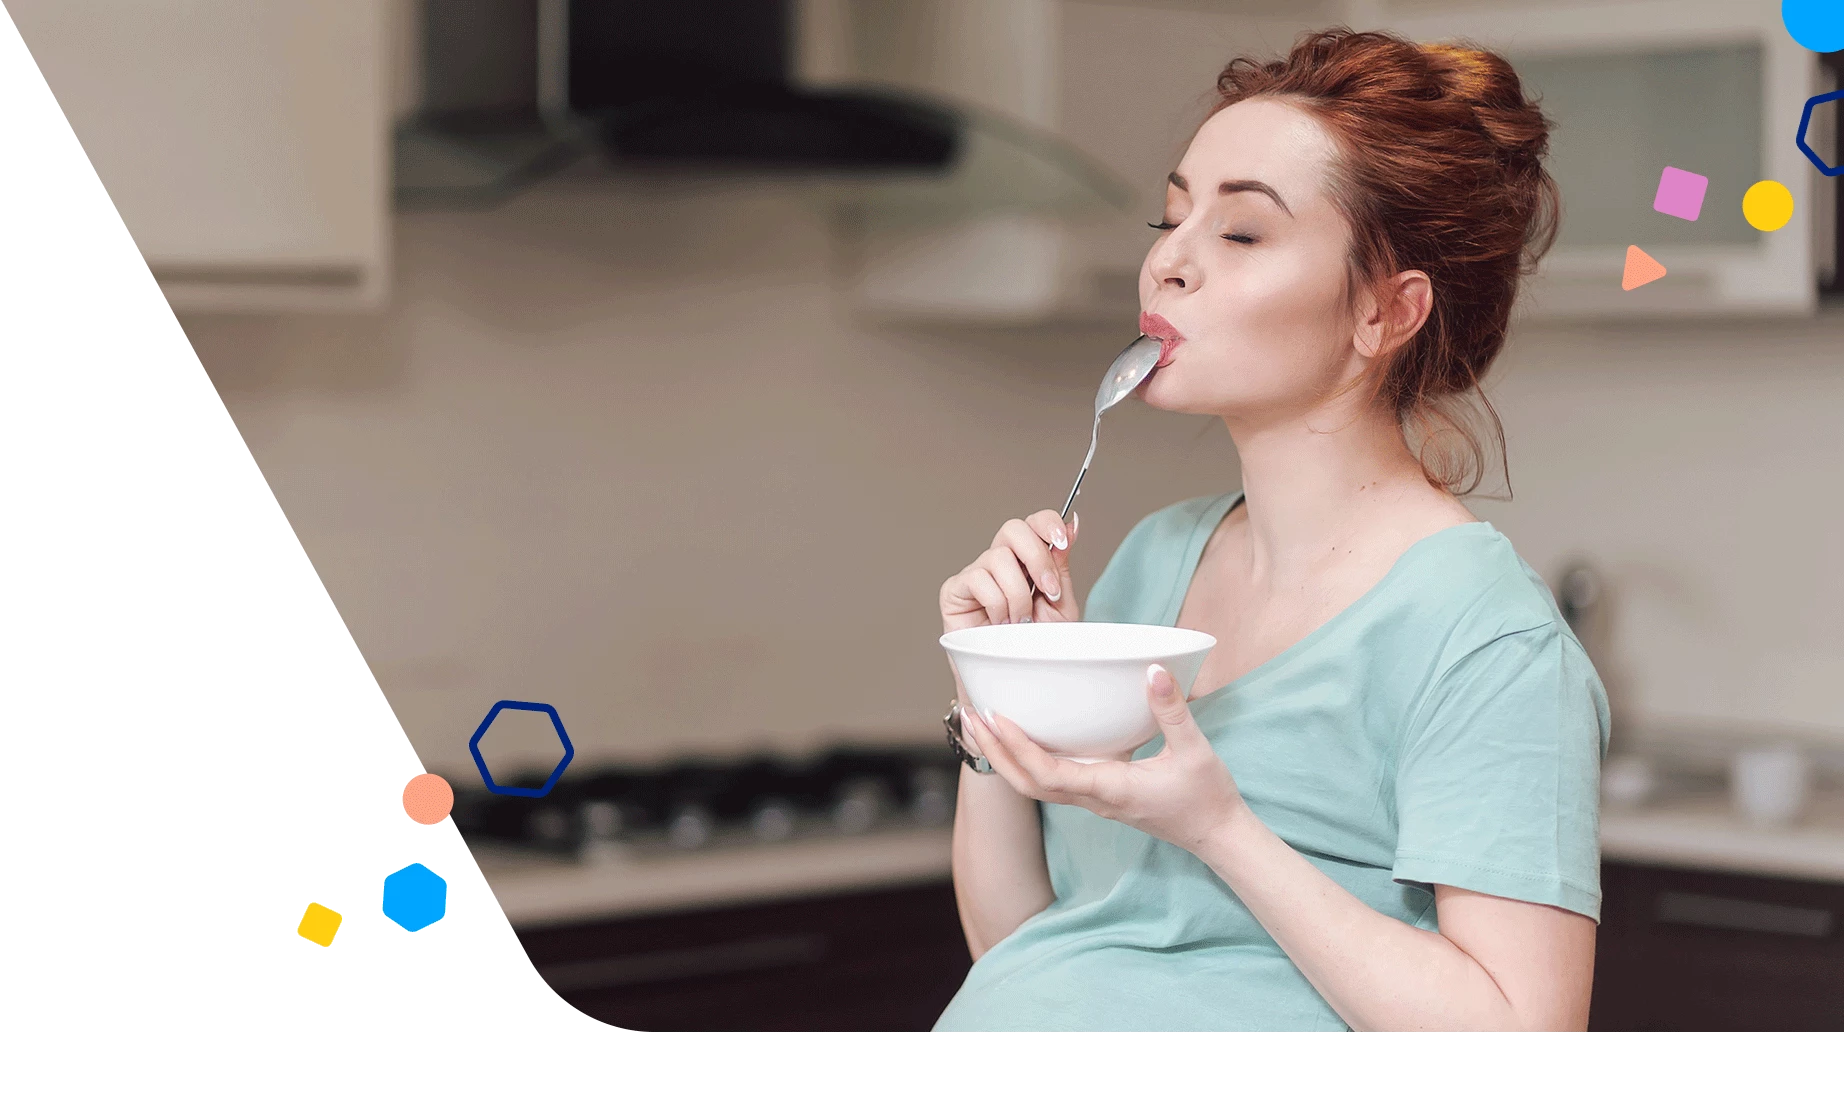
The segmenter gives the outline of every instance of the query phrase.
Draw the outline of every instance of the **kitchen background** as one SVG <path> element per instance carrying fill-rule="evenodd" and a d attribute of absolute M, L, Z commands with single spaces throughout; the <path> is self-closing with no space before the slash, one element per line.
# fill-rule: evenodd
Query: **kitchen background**
<path fill-rule="evenodd" d="M 625 163 L 586 140 L 577 81 L 597 57 L 567 30 L 600 19 L 671 22 L 614 0 L 336 0 L 304 7 L 273 0 L 5 0 L 425 766 L 461 789 L 456 815 L 539 968 L 572 1003 L 623 1027 L 926 1027 L 967 967 L 947 878 L 939 718 L 953 685 L 940 649 L 936 591 L 1009 517 L 1060 504 L 1082 455 L 1096 376 L 1133 332 L 1133 279 L 1163 187 L 1223 63 L 1238 52 L 1280 52 L 1299 30 L 1342 21 L 1465 34 L 1595 69 L 1611 98 L 1636 79 L 1675 89 L 1671 56 L 1731 43 L 1753 66 L 1711 93 L 1739 125 L 1667 98 L 1628 97 L 1606 120 L 1558 111 L 1566 215 L 1607 241 L 1578 240 L 1532 301 L 1490 383 L 1507 434 L 1513 499 L 1473 502 L 1557 588 L 1574 565 L 1583 626 L 1616 705 L 1596 1027 L 1844 1026 L 1844 796 L 1844 517 L 1835 507 L 1844 461 L 1844 304 L 1817 295 L 1835 280 L 1836 198 L 1782 125 L 1836 76 L 1786 36 L 1774 3 L 1100 3 L 1072 0 L 820 0 L 751 6 L 789 21 L 788 76 L 801 88 L 868 80 L 958 107 L 964 159 L 942 185 L 886 188 L 878 176 Z M 1080 500 L 1084 535 L 1071 560 L 1084 591 L 1133 522 L 1171 501 L 1237 486 L 1236 456 L 1220 424 L 1127 406 L 1110 414 Z M 466 743 L 490 705 L 504 698 L 556 705 L 577 753 L 553 798 L 487 798 Z M 1726 783 L 1737 752 L 1798 751 L 1793 785 L 1743 816 Z M 1726 175 L 1784 180 L 1799 201 L 1795 223 L 1768 236 L 1747 229 Z M 1668 161 L 1713 177 L 1697 226 L 1651 210 L 1650 191 Z M 494 760 L 510 770 L 555 758 L 547 733 L 515 729 L 495 738 Z M 1632 241 L 1673 269 L 1654 286 L 1621 294 L 1618 260 Z M 1619 137 L 1622 161 L 1588 157 L 1597 128 Z M 646 771 L 696 759 L 702 766 L 648 782 Z M 761 799 L 782 800 L 792 821 L 764 821 Z M 1821 113 L 1814 139 L 1831 150 L 1836 127 Z"/>

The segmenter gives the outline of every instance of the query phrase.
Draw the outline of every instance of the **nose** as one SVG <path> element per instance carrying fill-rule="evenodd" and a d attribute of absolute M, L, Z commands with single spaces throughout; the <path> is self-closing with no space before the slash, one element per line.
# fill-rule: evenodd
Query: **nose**
<path fill-rule="evenodd" d="M 1201 275 L 1197 267 L 1188 232 L 1182 224 L 1158 240 L 1149 251 L 1147 262 L 1149 275 L 1160 289 L 1194 291 L 1200 283 Z"/>

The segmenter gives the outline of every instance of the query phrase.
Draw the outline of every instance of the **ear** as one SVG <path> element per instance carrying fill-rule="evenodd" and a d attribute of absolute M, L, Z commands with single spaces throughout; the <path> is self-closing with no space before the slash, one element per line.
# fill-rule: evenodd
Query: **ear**
<path fill-rule="evenodd" d="M 1355 349 L 1367 359 L 1375 359 L 1406 343 L 1425 323 L 1432 309 L 1432 285 L 1428 274 L 1418 270 L 1408 270 L 1392 276 L 1375 289 L 1365 291 L 1358 301 L 1357 327 L 1354 336 Z"/>

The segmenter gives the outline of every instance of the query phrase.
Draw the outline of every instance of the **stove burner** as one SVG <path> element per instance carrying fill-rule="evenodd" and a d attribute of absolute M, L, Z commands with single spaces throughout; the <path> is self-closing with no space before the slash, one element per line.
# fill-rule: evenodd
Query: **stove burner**
<path fill-rule="evenodd" d="M 952 821 L 959 766 L 952 754 L 932 744 L 871 749 L 840 744 L 804 761 L 760 755 L 730 762 L 696 757 L 653 768 L 612 764 L 575 770 L 542 799 L 493 794 L 483 788 L 458 790 L 453 815 L 466 837 L 587 860 L 694 851 L 730 845 L 777 843 L 812 837 L 856 836 L 882 829 L 941 827 Z"/>

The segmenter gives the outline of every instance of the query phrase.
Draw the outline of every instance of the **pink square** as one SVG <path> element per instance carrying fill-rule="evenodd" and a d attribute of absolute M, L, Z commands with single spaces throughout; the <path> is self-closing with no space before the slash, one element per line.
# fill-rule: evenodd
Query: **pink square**
<path fill-rule="evenodd" d="M 1698 219 L 1709 181 L 1708 177 L 1667 165 L 1661 173 L 1653 205 L 1656 211 L 1691 221 Z"/>

